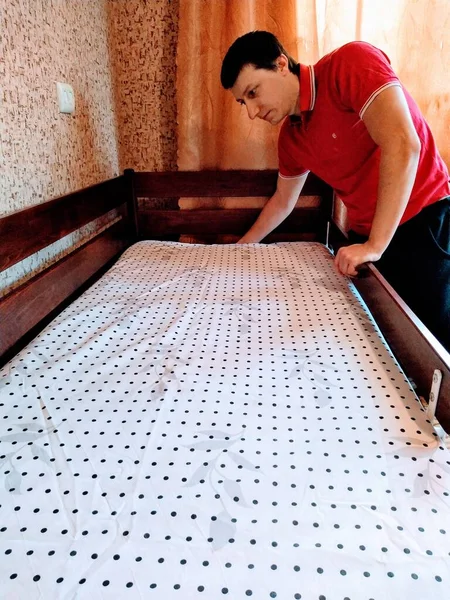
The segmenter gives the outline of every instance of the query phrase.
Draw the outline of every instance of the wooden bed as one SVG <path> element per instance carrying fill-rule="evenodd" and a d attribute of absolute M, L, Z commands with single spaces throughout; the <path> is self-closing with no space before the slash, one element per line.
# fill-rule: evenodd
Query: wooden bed
<path fill-rule="evenodd" d="M 0 218 L 0 271 L 5 270 L 111 210 L 116 208 L 120 218 L 85 244 L 35 276 L 0 300 L 0 358 L 3 365 L 59 312 L 107 269 L 123 251 L 136 241 L 147 239 L 172 240 L 181 235 L 199 235 L 213 240 L 216 235 L 239 235 L 244 233 L 257 217 L 259 209 L 177 210 L 150 208 L 152 202 L 137 202 L 141 198 L 155 199 L 195 197 L 237 197 L 270 196 L 275 190 L 277 171 L 216 171 L 156 173 L 127 170 L 123 175 L 88 188 Z M 396 357 L 417 393 L 428 405 L 428 419 L 436 416 L 445 431 L 450 432 L 450 355 L 407 307 L 373 265 L 369 266 L 354 283 L 368 306 Z M 310 176 L 302 192 L 303 196 L 319 196 L 321 201 L 319 206 L 300 206 L 264 241 L 320 241 L 334 250 L 348 241 L 333 219 L 333 195 L 331 189 L 318 179 Z"/>

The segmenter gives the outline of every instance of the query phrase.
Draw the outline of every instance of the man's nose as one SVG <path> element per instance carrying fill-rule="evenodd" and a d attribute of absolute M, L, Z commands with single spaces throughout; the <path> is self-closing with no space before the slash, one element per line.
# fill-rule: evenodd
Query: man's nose
<path fill-rule="evenodd" d="M 252 120 L 256 119 L 255 118 L 259 113 L 259 108 L 255 105 L 247 105 L 247 109 L 249 118 Z"/>

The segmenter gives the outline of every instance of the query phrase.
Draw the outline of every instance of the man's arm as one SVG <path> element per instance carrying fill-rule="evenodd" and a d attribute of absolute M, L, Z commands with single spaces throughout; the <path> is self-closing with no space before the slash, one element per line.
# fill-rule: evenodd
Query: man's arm
<path fill-rule="evenodd" d="M 254 224 L 250 229 L 237 243 L 241 244 L 246 243 L 255 243 L 259 242 L 284 221 L 294 208 L 302 189 L 307 178 L 307 174 L 296 178 L 283 178 L 279 176 L 277 182 L 277 189 L 273 196 L 268 200 Z"/>
<path fill-rule="evenodd" d="M 416 176 L 421 148 L 420 141 L 414 126 L 406 100 L 401 87 L 393 86 L 382 91 L 365 111 L 363 120 L 371 137 L 381 150 L 378 195 L 374 219 L 368 241 L 363 244 L 357 244 L 341 248 L 336 255 L 335 263 L 341 274 L 353 276 L 357 275 L 356 267 L 366 262 L 378 260 L 386 249 L 396 230 L 409 200 Z"/>

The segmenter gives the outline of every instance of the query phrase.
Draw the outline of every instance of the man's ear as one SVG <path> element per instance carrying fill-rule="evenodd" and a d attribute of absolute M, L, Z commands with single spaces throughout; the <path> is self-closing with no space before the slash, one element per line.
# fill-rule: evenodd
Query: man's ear
<path fill-rule="evenodd" d="M 281 54 L 276 60 L 277 70 L 281 72 L 282 73 L 289 71 L 288 60 L 287 56 L 283 54 Z"/>

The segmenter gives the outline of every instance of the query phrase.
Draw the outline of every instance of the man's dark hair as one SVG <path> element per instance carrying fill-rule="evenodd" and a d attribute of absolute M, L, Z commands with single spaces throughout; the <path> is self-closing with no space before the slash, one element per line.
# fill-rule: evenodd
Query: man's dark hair
<path fill-rule="evenodd" d="M 236 39 L 229 49 L 223 60 L 221 72 L 221 80 L 222 86 L 226 89 L 233 87 L 243 67 L 250 63 L 257 69 L 277 70 L 276 59 L 282 54 L 287 55 L 289 70 L 298 75 L 298 64 L 285 50 L 282 45 L 272 33 L 265 31 L 252 31 Z"/>

